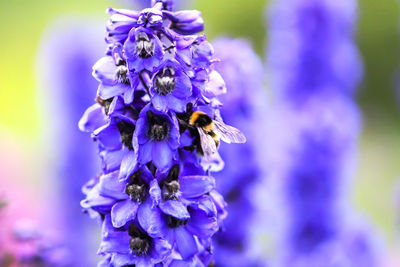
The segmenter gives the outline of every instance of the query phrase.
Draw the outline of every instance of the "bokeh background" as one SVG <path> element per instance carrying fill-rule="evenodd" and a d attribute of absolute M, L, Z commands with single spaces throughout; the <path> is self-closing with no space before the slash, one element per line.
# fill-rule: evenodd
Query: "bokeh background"
<path fill-rule="evenodd" d="M 52 183 L 41 176 L 49 165 L 49 158 L 44 156 L 43 144 L 49 123 L 46 105 L 37 77 L 38 73 L 38 51 L 49 25 L 61 17 L 82 17 L 105 23 L 107 16 L 104 11 L 109 6 L 124 7 L 123 1 L 79 0 L 60 1 L 48 0 L 15 0 L 0 2 L 0 89 L 0 180 L 12 174 L 13 179 L 36 196 L 31 204 L 40 203 L 39 197 L 45 197 L 45 192 L 51 191 Z M 398 187 L 400 175 L 400 89 L 400 9 L 400 3 L 396 0 L 359 0 L 359 21 L 357 38 L 365 66 L 365 74 L 357 96 L 363 115 L 363 130 L 359 145 L 358 165 L 352 188 L 354 204 L 368 215 L 378 227 L 391 249 L 396 245 L 398 224 L 397 218 L 400 210 L 396 205 L 396 191 Z M 221 34 L 247 38 L 252 42 L 260 56 L 264 58 L 268 35 L 266 28 L 265 8 L 269 1 L 263 0 L 195 0 L 193 6 L 203 12 L 207 36 L 212 39 Z M 61 135 L 57 141 L 64 142 Z M 268 73 L 264 73 L 267 81 Z"/>

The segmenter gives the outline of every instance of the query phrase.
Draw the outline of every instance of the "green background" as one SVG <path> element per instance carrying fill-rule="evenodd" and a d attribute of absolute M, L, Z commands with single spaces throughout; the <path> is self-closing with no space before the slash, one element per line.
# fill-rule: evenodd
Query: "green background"
<path fill-rule="evenodd" d="M 400 142 L 399 103 L 396 97 L 396 74 L 400 65 L 399 46 L 399 4 L 397 0 L 360 0 L 360 10 L 359 30 L 357 36 L 365 65 L 365 77 L 357 97 L 363 113 L 364 127 L 360 141 L 358 168 L 353 185 L 355 205 L 370 215 L 375 223 L 380 226 L 388 241 L 394 241 L 397 214 L 394 195 L 397 178 L 400 174 Z M 23 148 L 32 153 L 39 142 L 43 127 L 47 124 L 41 120 L 38 102 L 35 63 L 38 46 L 43 32 L 52 20 L 64 14 L 84 15 L 102 18 L 106 21 L 105 8 L 116 3 L 104 0 L 70 0 L 66 1 L 54 0 L 15 0 L 11 1 L 0 1 L 0 80 L 0 130 L 8 133 L 21 143 Z M 211 39 L 220 34 L 227 34 L 251 39 L 258 53 L 263 56 L 267 34 L 264 15 L 267 2 L 263 0 L 196 0 L 195 7 L 202 11 L 206 24 L 206 33 Z"/>

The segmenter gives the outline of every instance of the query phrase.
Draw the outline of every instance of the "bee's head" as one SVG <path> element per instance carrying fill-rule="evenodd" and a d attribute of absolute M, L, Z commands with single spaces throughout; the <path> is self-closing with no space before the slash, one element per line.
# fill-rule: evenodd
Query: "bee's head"
<path fill-rule="evenodd" d="M 194 111 L 191 116 L 189 122 L 190 124 L 199 128 L 204 128 L 212 124 L 213 121 L 206 113 L 198 111 Z"/>

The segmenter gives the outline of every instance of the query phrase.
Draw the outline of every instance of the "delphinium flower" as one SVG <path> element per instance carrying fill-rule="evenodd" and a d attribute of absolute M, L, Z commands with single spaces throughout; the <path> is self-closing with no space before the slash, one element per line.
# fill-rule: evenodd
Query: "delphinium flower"
<path fill-rule="evenodd" d="M 13 234 L 13 238 L 15 241 L 17 248 L 14 254 L 10 254 L 12 261 L 17 266 L 41 266 L 45 267 L 58 266 L 73 266 L 72 259 L 73 258 L 71 252 L 61 243 L 55 242 L 51 236 L 47 236 L 42 233 L 37 226 L 30 221 L 23 220 L 15 222 Z"/>
<path fill-rule="evenodd" d="M 110 8 L 108 12 L 111 16 L 107 26 L 106 42 L 109 46 L 105 57 L 101 58 L 93 67 L 93 75 L 100 83 L 97 91 L 96 104 L 88 108 L 79 123 L 81 130 L 90 132 L 98 144 L 102 172 L 83 187 L 86 197 L 81 204 L 93 217 L 97 217 L 102 223 L 102 240 L 98 253 L 104 257 L 100 266 L 206 266 L 212 263 L 212 245 L 211 238 L 219 229 L 226 214 L 224 199 L 215 189 L 215 180 L 209 173 L 222 169 L 223 163 L 217 151 L 221 140 L 228 143 L 245 142 L 245 138 L 237 129 L 223 123 L 219 110 L 222 103 L 215 98 L 226 91 L 221 77 L 213 67 L 215 61 L 212 47 L 206 40 L 205 35 L 196 35 L 203 30 L 203 21 L 199 11 L 170 11 L 172 1 L 153 1 L 151 7 L 140 11 Z"/>
<path fill-rule="evenodd" d="M 193 4 L 194 0 L 176 0 L 174 1 L 169 1 L 169 2 L 171 6 L 171 10 L 178 10 L 191 7 Z M 138 9 L 147 7 L 151 4 L 151 0 L 122 0 L 123 3 L 130 7 Z"/>
<path fill-rule="evenodd" d="M 282 235 L 278 266 L 379 266 L 378 260 L 374 253 L 375 245 L 372 238 L 364 237 L 365 243 L 360 247 L 348 246 L 343 237 L 349 227 L 348 212 L 356 213 L 351 207 L 348 195 L 350 181 L 354 167 L 356 143 L 360 124 L 359 112 L 353 98 L 362 71 L 358 53 L 353 38 L 354 24 L 357 9 L 356 1 L 342 0 L 338 1 L 320 0 L 280 0 L 275 2 L 270 13 L 269 73 L 271 77 L 271 84 L 277 98 L 277 103 L 272 109 L 269 129 L 275 129 L 269 138 L 269 164 L 272 180 L 278 183 L 282 198 L 278 203 L 284 203 L 279 208 Z M 365 236 L 374 234 L 367 230 Z"/>
<path fill-rule="evenodd" d="M 42 106 L 43 117 L 49 122 L 45 128 L 43 147 L 50 163 L 43 173 L 47 183 L 52 184 L 51 194 L 46 196 L 49 201 L 47 215 L 60 232 L 63 244 L 75 255 L 74 259 L 79 259 L 79 264 L 86 266 L 92 266 L 96 260 L 89 252 L 95 249 L 97 239 L 93 230 L 94 222 L 90 220 L 83 214 L 79 202 L 83 196 L 81 189 L 82 184 L 91 176 L 95 176 L 98 170 L 98 163 L 95 144 L 87 142 L 87 136 L 76 128 L 76 123 L 85 110 L 94 100 L 93 89 L 98 84 L 90 74 L 93 63 L 103 54 L 106 47 L 102 42 L 104 33 L 103 27 L 94 20 L 81 17 L 64 17 L 53 22 L 43 36 L 39 51 L 37 62 L 38 66 L 39 90 L 41 94 L 41 99 L 45 99 L 47 104 Z M 53 210 L 61 210 L 55 215 Z"/>
<path fill-rule="evenodd" d="M 262 62 L 247 41 L 239 39 L 219 38 L 213 42 L 216 57 L 220 60 L 214 67 L 224 78 L 228 92 L 219 98 L 224 104 L 221 113 L 227 123 L 238 126 L 248 138 L 248 142 L 244 145 L 229 145 L 221 144 L 220 154 L 224 158 L 226 165 L 223 171 L 216 174 L 217 188 L 225 198 L 228 204 L 227 210 L 229 215 L 223 225 L 223 230 L 215 235 L 215 250 L 216 266 L 263 266 L 259 259 L 252 255 L 251 246 L 252 239 L 251 226 L 256 208 L 253 204 L 253 188 L 265 175 L 264 165 L 262 161 L 265 148 L 262 136 L 264 132 L 265 119 L 267 112 L 266 104 L 267 100 L 262 78 L 264 74 Z"/>
<path fill-rule="evenodd" d="M 22 194 L 21 199 L 1 199 L 2 206 L 0 208 L 0 266 L 4 267 L 21 266 L 41 266 L 45 267 L 56 266 L 71 266 L 71 256 L 68 249 L 61 243 L 55 242 L 55 237 L 48 234 L 45 235 L 44 232 L 48 232 L 48 229 L 43 230 L 36 225 L 30 220 L 26 219 L 22 219 L 24 215 L 22 210 L 18 203 L 20 200 L 24 201 L 24 209 L 26 206 L 27 195 Z"/>

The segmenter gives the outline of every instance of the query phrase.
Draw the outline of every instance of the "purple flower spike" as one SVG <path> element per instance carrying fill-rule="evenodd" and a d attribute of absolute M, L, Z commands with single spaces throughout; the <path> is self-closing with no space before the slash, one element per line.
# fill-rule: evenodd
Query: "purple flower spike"
<path fill-rule="evenodd" d="M 212 80 L 215 90 L 210 91 L 218 95 L 224 105 L 221 109 L 221 113 L 228 122 L 239 126 L 249 139 L 245 145 L 239 146 L 221 146 L 220 152 L 226 163 L 224 170 L 215 175 L 217 180 L 217 189 L 221 192 L 228 202 L 228 218 L 224 221 L 223 230 L 215 235 L 215 257 L 221 266 L 265 266 L 260 255 L 255 255 L 252 250 L 255 242 L 252 237 L 252 230 L 257 209 L 253 202 L 254 196 L 253 188 L 260 183 L 266 175 L 263 159 L 265 158 L 266 143 L 264 138 L 267 109 L 265 104 L 267 100 L 262 81 L 263 71 L 263 64 L 248 42 L 244 40 L 228 38 L 219 38 L 213 42 L 216 57 L 221 60 L 214 65 L 217 72 Z M 226 85 L 219 82 L 221 77 L 218 72 L 225 78 Z M 228 90 L 228 94 L 219 94 L 224 90 Z"/>
<path fill-rule="evenodd" d="M 214 68 L 214 50 L 204 35 L 200 36 L 193 35 L 203 29 L 203 21 L 198 11 L 172 11 L 173 0 L 153 1 L 152 7 L 139 11 L 109 9 L 111 18 L 107 26 L 107 42 L 109 46 L 105 56 L 96 63 L 93 69 L 93 75 L 100 84 L 97 92 L 96 103 L 87 109 L 79 123 L 81 131 L 89 132 L 98 145 L 101 162 L 101 172 L 83 187 L 86 197 L 80 204 L 90 216 L 97 218 L 103 223 L 102 240 L 98 253 L 104 257 L 99 266 L 125 267 L 130 266 L 142 267 L 163 266 L 208 266 L 213 263 L 212 237 L 220 229 L 227 214 L 225 201 L 215 188 L 216 182 L 210 173 L 222 169 L 224 164 L 218 152 L 221 141 L 228 143 L 243 143 L 246 139 L 239 130 L 224 123 L 219 110 L 221 103 L 217 98 L 226 92 L 225 81 Z"/>
<path fill-rule="evenodd" d="M 291 266 L 295 267 L 312 266 L 370 266 L 382 266 L 376 254 L 377 246 L 374 240 L 372 231 L 368 231 L 357 237 L 362 245 L 356 246 L 357 241 L 350 240 L 355 231 L 349 220 L 349 215 L 356 213 L 350 204 L 347 187 L 353 171 L 356 146 L 360 125 L 359 112 L 353 97 L 362 70 L 362 66 L 354 40 L 353 31 L 356 18 L 357 1 L 347 0 L 332 1 L 326 0 L 278 0 L 272 5 L 269 56 L 268 60 L 274 88 L 277 93 L 278 99 L 270 116 L 269 125 L 274 131 L 268 138 L 270 147 L 268 164 L 271 168 L 271 180 L 279 190 L 281 203 L 278 222 L 281 231 L 280 240 L 280 251 L 277 266 Z"/>

